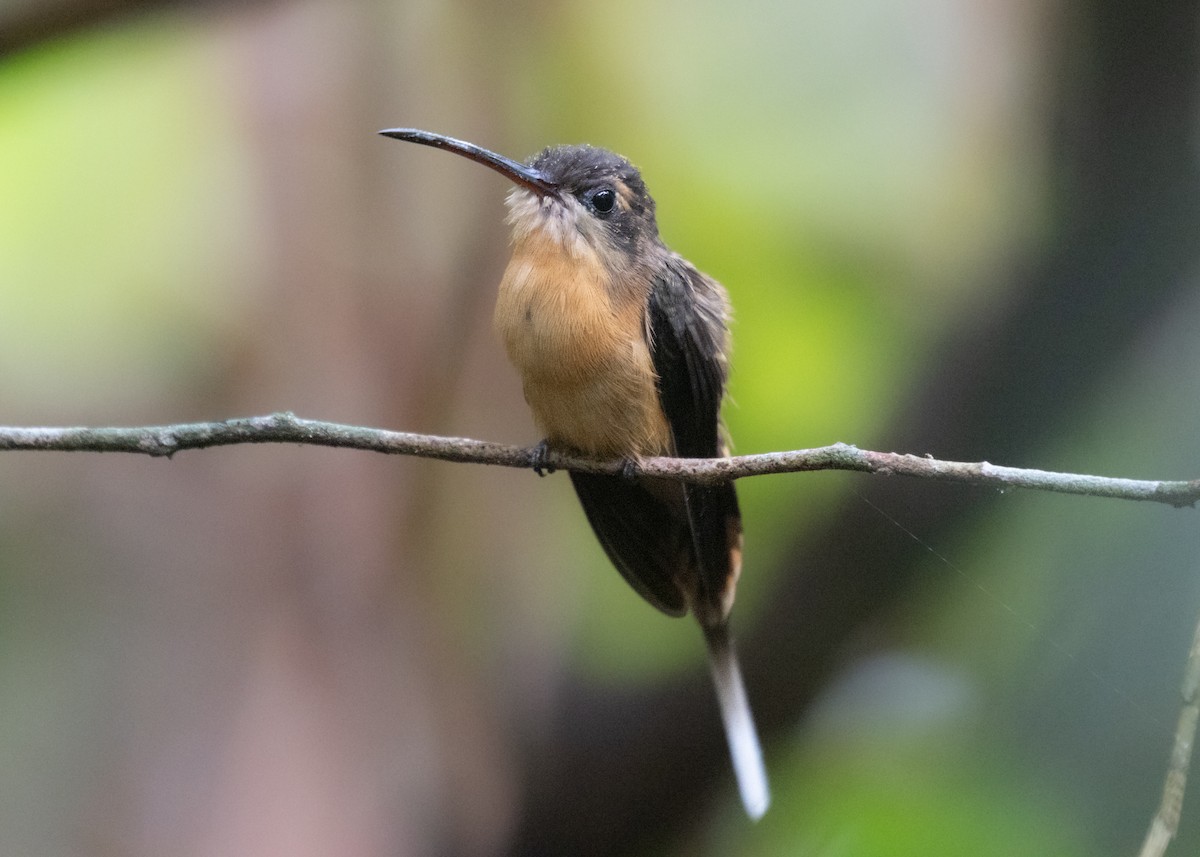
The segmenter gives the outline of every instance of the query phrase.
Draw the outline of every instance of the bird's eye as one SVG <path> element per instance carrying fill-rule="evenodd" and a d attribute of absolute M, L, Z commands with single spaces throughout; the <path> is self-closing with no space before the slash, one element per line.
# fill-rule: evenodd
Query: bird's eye
<path fill-rule="evenodd" d="M 613 189 L 605 187 L 594 191 L 590 196 L 589 200 L 592 208 L 599 214 L 609 214 L 613 209 L 616 202 L 616 194 Z"/>

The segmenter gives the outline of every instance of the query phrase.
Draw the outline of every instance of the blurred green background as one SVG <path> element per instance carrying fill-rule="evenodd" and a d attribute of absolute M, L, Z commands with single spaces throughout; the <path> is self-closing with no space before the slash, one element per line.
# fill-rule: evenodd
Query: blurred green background
<path fill-rule="evenodd" d="M 1196 3 L 1083 2 L 619 2 L 591 4 L 280 0 L 248 4 L 47 1 L 0 5 L 0 424 L 140 425 L 294 411 L 305 417 L 527 444 L 539 439 L 490 327 L 491 302 L 505 261 L 504 182 L 457 158 L 375 137 L 379 127 L 422 126 L 522 158 L 550 143 L 586 141 L 622 152 L 644 171 L 667 243 L 728 286 L 737 314 L 728 417 L 738 453 L 845 443 L 945 457 L 1144 478 L 1196 477 L 1200 334 Z M 738 804 L 694 625 L 658 616 L 606 565 L 564 478 L 311 448 L 245 447 L 186 453 L 169 462 L 117 456 L 11 453 L 0 456 L 0 846 L 2 854 L 481 855 L 499 854 L 1120 855 L 1135 853 L 1158 801 L 1199 594 L 1200 542 L 1192 510 L 834 474 L 761 477 L 740 482 L 748 551 L 735 621 L 775 790 L 770 814 L 751 826 Z M 1200 802 L 1188 800 L 1176 854 L 1200 848 Z"/>

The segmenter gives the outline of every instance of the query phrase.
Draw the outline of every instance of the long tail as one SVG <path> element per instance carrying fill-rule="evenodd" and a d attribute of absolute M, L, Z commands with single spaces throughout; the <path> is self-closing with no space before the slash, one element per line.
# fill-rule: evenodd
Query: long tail
<path fill-rule="evenodd" d="M 717 626 L 703 629 L 708 647 L 710 666 L 741 798 L 747 813 L 754 820 L 762 818 L 770 803 L 770 794 L 762 752 L 727 622 Z"/>

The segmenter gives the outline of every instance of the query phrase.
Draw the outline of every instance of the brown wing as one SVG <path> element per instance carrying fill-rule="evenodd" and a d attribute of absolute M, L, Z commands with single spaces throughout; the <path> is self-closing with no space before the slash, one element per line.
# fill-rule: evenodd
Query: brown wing
<path fill-rule="evenodd" d="M 676 255 L 656 282 L 648 303 L 648 323 L 652 340 L 652 357 L 657 374 L 660 399 L 675 441 L 676 454 L 682 457 L 714 457 L 724 453 L 719 413 L 727 374 L 727 301 L 722 287 Z M 741 526 L 736 494 L 732 482 L 714 486 L 685 485 L 683 491 L 695 562 L 694 591 L 689 598 L 702 624 L 709 627 L 724 621 L 731 607 L 741 559 Z"/>
<path fill-rule="evenodd" d="M 690 554 L 689 530 L 670 507 L 640 484 L 623 477 L 570 472 L 571 479 L 589 522 L 609 558 L 628 583 L 653 606 L 672 617 L 686 614 L 688 604 L 676 581 L 677 573 Z"/>

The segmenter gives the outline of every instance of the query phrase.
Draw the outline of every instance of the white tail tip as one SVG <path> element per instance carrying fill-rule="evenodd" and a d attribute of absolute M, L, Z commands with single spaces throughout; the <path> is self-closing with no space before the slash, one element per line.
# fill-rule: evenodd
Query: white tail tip
<path fill-rule="evenodd" d="M 764 815 L 770 804 L 770 792 L 761 748 L 732 641 L 723 627 L 718 633 L 705 633 L 709 644 L 711 670 L 741 798 L 747 814 L 756 821 Z"/>

